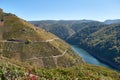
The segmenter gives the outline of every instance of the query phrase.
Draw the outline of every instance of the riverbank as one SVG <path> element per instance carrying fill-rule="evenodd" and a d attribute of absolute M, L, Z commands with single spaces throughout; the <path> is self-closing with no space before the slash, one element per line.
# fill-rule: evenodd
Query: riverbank
<path fill-rule="evenodd" d="M 96 53 L 91 51 L 92 51 L 78 45 L 71 45 L 71 46 L 77 46 L 78 48 L 81 49 L 81 48 L 87 52 L 88 52 L 88 54 L 95 58 L 95 59 L 97 59 L 97 60 L 101 64 L 97 66 L 103 66 L 111 69 L 110 69 L 117 70 L 117 71 L 120 71 L 118 66 L 116 66 L 112 63 L 110 61 L 106 61 L 105 59 L 100 57 L 92 53 Z M 96 62 L 94 61 L 93 62 L 95 62 L 95 65 L 96 65 Z M 104 65 L 101 65 L 104 64 Z M 102 64 L 101 63 L 102 63 Z"/>

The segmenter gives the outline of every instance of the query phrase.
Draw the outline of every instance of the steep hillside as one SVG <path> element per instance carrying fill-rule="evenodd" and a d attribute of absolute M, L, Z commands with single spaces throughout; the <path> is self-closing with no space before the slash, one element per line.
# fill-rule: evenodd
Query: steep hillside
<path fill-rule="evenodd" d="M 60 38 L 64 40 L 66 40 L 67 37 L 70 36 L 75 33 L 74 30 L 72 30 L 69 26 L 65 25 L 53 24 L 52 25 L 44 26 L 46 27 L 43 26 L 42 28 L 56 35 Z"/>
<path fill-rule="evenodd" d="M 0 56 L 0 80 L 16 80 L 14 79 L 21 80 L 25 80 L 27 76 L 25 74 L 26 72 L 24 64 L 25 65 L 31 66 L 25 63 L 21 63 L 17 61 L 3 57 L 4 56 Z"/>
<path fill-rule="evenodd" d="M 74 35 L 72 36 L 70 36 L 72 37 L 68 39 L 68 42 L 72 44 L 76 44 L 80 45 L 80 47 L 84 48 L 86 50 L 91 53 L 91 54 L 99 59 L 104 62 L 119 70 L 120 70 L 120 57 L 119 59 L 120 55 L 120 33 L 119 35 L 120 31 L 120 24 L 112 24 L 112 25 L 97 27 L 96 26 L 89 28 L 85 28 L 80 31 Z"/>
<path fill-rule="evenodd" d="M 85 27 L 79 31 L 72 35 L 67 39 L 67 43 L 68 42 L 72 44 L 79 44 L 83 42 L 81 41 L 83 41 L 91 34 L 95 32 L 104 27 L 106 26 L 104 25 L 100 25 L 96 26 L 98 25 L 94 26 L 90 26 L 90 25 L 86 27 Z M 85 25 L 84 24 L 84 26 L 85 26 Z"/>
<path fill-rule="evenodd" d="M 1 33 L 0 48 L 0 52 L 3 56 L 11 59 L 15 59 L 19 61 L 26 62 L 31 63 L 29 64 L 36 65 L 42 67 L 49 67 L 47 68 L 54 67 L 65 67 L 74 66 L 72 65 L 83 63 L 82 59 L 73 51 L 69 45 L 54 35 L 49 32 L 39 28 L 34 27 L 32 24 L 30 24 L 24 20 L 21 19 L 14 15 L 10 13 L 5 13 L 1 12 L 1 13 L 3 16 L 3 20 L 1 21 L 3 24 L 4 25 L 0 27 L 2 30 L 0 31 Z"/>
<path fill-rule="evenodd" d="M 44 21 L 28 21 L 38 27 L 42 28 L 56 35 L 62 39 L 65 40 L 72 35 L 81 29 L 85 27 L 92 26 L 103 25 L 103 23 L 97 21 L 87 20 L 63 20 L 57 21 L 51 20 L 48 20 Z"/>
<path fill-rule="evenodd" d="M 52 20 L 48 20 L 46 21 L 30 21 L 30 23 L 34 24 L 36 26 L 46 30 L 56 35 L 62 39 L 64 39 L 64 40 L 69 36 L 74 33 L 74 29 L 73 31 L 70 27 L 74 22 L 75 21 L 56 21 Z"/>

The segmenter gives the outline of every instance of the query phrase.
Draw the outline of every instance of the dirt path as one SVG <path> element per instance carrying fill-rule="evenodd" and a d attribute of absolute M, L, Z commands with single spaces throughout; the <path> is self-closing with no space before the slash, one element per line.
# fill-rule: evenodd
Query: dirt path
<path fill-rule="evenodd" d="M 20 40 L 22 41 L 16 40 L 11 41 L 13 40 L 9 41 L 10 40 L 0 40 L 0 42 L 4 42 L 13 43 L 11 42 L 18 43 L 16 42 L 20 43 L 24 43 L 25 41 Z M 55 40 L 58 40 L 60 38 L 52 38 L 54 39 L 50 39 L 43 41 L 33 41 L 30 43 L 41 42 L 51 42 Z"/>
<path fill-rule="evenodd" d="M 56 66 L 57 68 L 58 66 L 58 61 L 57 61 L 59 57 L 63 57 L 67 51 L 66 49 L 63 53 L 63 54 L 55 56 L 52 56 L 55 64 Z"/>
<path fill-rule="evenodd" d="M 44 58 L 58 58 L 64 56 L 67 51 L 66 49 L 63 53 L 64 54 L 54 56 L 42 57 L 35 57 L 28 59 L 25 60 L 34 60 Z"/>
<path fill-rule="evenodd" d="M 64 54 L 54 56 L 42 57 L 34 57 L 29 59 L 25 59 L 28 61 L 35 60 L 40 60 L 42 63 L 43 61 L 42 60 L 44 58 L 53 58 L 54 62 L 57 68 L 58 66 L 58 61 L 57 61 L 59 57 L 63 57 L 67 51 L 66 49 L 63 53 Z M 41 64 L 43 65 L 44 63 Z"/>
<path fill-rule="evenodd" d="M 51 42 L 60 38 L 54 38 L 52 39 L 47 40 L 44 42 Z"/>
<path fill-rule="evenodd" d="M 62 54 L 54 56 L 42 57 L 34 57 L 29 59 L 25 59 L 28 61 L 35 60 L 40 60 L 40 62 L 42 62 L 43 67 L 44 65 L 43 60 L 41 59 L 46 58 L 53 58 L 54 62 L 57 68 L 58 66 L 58 61 L 57 61 L 59 57 L 63 57 L 67 51 L 66 49 Z M 14 41 L 2 40 L 0 40 L 0 42 L 4 42 L 13 43 L 24 43 L 26 41 L 16 41 L 18 40 Z M 52 38 L 54 39 L 50 39 L 45 41 L 35 41 L 31 43 L 38 42 L 47 42 L 45 43 L 50 42 L 51 42 L 55 40 L 58 40 L 60 38 Z M 1 49 L 0 51 L 2 51 Z M 61 50 L 61 52 L 62 52 L 62 51 Z"/>
<path fill-rule="evenodd" d="M 63 53 L 63 54 L 55 56 L 51 56 L 53 57 L 57 57 L 56 58 L 64 56 L 67 51 L 66 49 Z"/>

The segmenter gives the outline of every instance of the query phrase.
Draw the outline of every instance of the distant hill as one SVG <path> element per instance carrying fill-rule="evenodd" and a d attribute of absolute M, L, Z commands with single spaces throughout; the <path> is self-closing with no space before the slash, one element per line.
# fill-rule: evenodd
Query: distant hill
<path fill-rule="evenodd" d="M 81 29 L 88 26 L 103 25 L 103 23 L 101 22 L 90 20 L 61 20 L 57 21 L 53 20 L 47 20 L 43 21 L 28 21 L 31 23 L 38 27 L 39 27 L 48 31 L 56 35 L 62 39 L 65 40 L 73 34 L 80 30 Z"/>
<path fill-rule="evenodd" d="M 107 20 L 103 22 L 106 24 L 111 24 L 120 23 L 120 19 L 116 19 L 114 20 Z"/>
<path fill-rule="evenodd" d="M 38 27 L 45 29 L 45 30 L 50 32 L 56 35 L 62 39 L 66 39 L 67 36 L 69 36 L 75 32 L 68 26 L 70 26 L 75 22 L 71 21 L 64 21 L 66 22 L 62 21 L 56 21 L 52 20 L 48 20 L 46 21 L 30 21 L 30 23 L 31 23 Z"/>

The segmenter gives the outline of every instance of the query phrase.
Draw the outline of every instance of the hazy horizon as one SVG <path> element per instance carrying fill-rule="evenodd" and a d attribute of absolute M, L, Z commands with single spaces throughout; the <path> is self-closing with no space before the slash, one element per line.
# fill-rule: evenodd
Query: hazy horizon
<path fill-rule="evenodd" d="M 71 19 L 72 20 L 64 19 L 60 19 L 56 20 L 58 19 L 54 20 L 56 19 L 50 19 L 52 20 L 48 19 L 50 20 L 45 19 L 47 20 L 26 20 L 29 21 L 74 21 Z M 98 20 L 86 19 L 75 19 L 77 20 L 73 19 L 76 21 L 83 20 L 89 20 L 96 21 L 103 22 L 107 20 L 120 20 L 120 19 L 107 19 L 102 21 Z"/>

